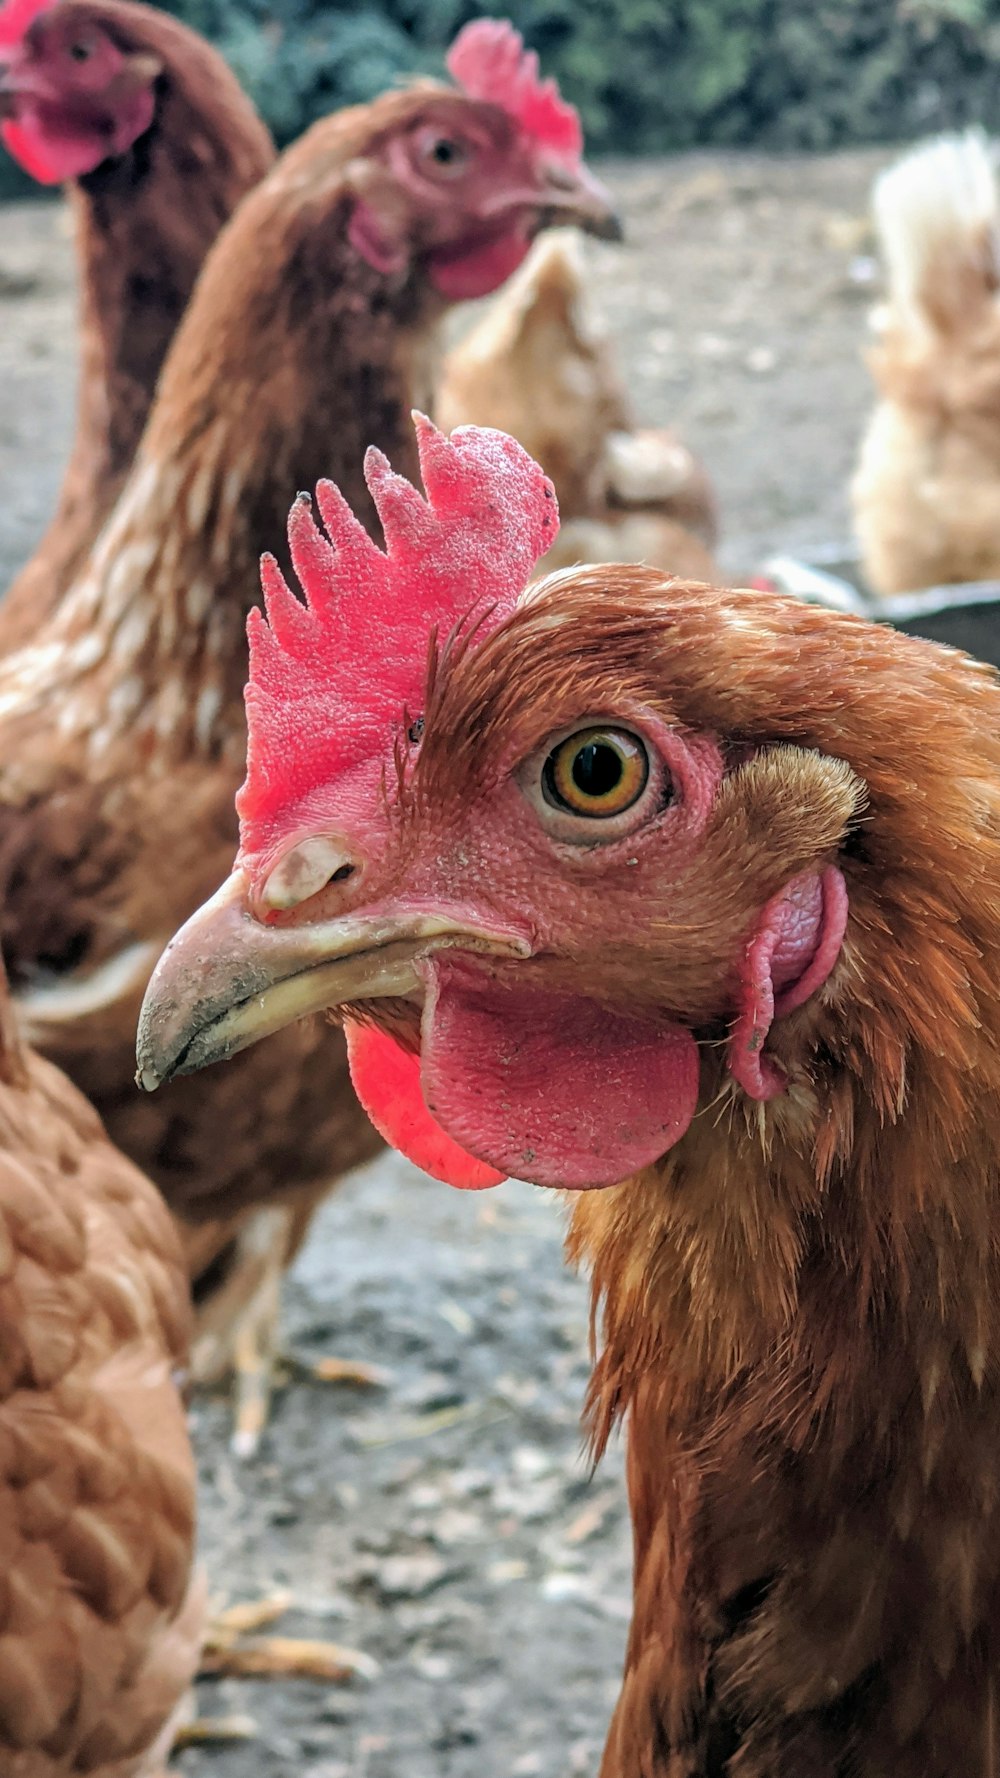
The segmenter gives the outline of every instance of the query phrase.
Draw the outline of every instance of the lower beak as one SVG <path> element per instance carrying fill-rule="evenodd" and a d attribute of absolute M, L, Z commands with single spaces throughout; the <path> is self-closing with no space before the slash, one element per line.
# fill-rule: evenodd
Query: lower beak
<path fill-rule="evenodd" d="M 526 955 L 531 948 L 523 941 L 418 911 L 395 917 L 348 917 L 301 926 L 264 926 L 249 912 L 247 879 L 237 869 L 222 887 L 179 931 L 157 964 L 141 1007 L 137 1043 L 138 1084 L 150 1092 L 173 1077 L 187 1074 L 235 1054 L 305 1016 L 349 1003 L 380 998 L 412 998 L 422 992 L 416 965 L 433 950 L 459 943 L 463 949 Z"/>

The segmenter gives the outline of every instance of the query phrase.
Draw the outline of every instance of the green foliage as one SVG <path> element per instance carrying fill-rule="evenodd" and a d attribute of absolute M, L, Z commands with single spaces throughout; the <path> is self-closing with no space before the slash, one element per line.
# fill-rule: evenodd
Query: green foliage
<path fill-rule="evenodd" d="M 816 148 L 899 137 L 997 115 L 1000 98 L 1000 0 L 525 0 L 509 0 L 509 13 L 582 111 L 591 151 L 651 152 L 706 143 Z M 339 0 L 262 0 L 170 0 L 179 14 L 216 39 L 250 88 L 282 142 L 332 106 L 362 99 L 410 72 L 440 71 L 443 48 L 461 25 L 480 10 L 463 0 L 371 0 L 364 10 Z"/>
<path fill-rule="evenodd" d="M 590 152 L 652 152 L 708 144 L 821 149 L 855 142 L 897 139 L 978 119 L 991 126 L 1000 115 L 1000 0 L 508 0 L 510 15 L 582 111 Z M 168 0 L 169 8 L 218 43 L 283 144 L 332 108 L 363 100 L 414 72 L 441 73 L 443 50 L 460 26 L 483 9 L 465 0 L 275 0 Z M 0 195 L 4 193 L 9 164 L 0 157 Z"/>

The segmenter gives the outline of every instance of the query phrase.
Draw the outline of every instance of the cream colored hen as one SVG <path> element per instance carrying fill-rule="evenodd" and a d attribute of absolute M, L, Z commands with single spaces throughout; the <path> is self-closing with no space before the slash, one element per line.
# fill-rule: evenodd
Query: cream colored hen
<path fill-rule="evenodd" d="M 869 360 L 880 397 L 864 438 L 852 489 L 855 519 L 866 579 L 877 594 L 887 595 L 931 586 L 1000 576 L 1000 208 L 993 150 L 980 131 L 923 144 L 878 178 L 874 191 L 875 218 L 888 282 L 887 302 L 874 318 L 877 340 Z"/>
<path fill-rule="evenodd" d="M 705 469 L 673 432 L 636 428 L 608 332 L 590 302 L 581 239 L 573 230 L 559 230 L 539 240 L 525 264 L 494 301 L 479 325 L 455 347 L 445 362 L 435 404 L 438 421 L 446 431 L 465 423 L 493 426 L 516 437 L 554 480 L 563 526 L 553 552 L 540 563 L 539 573 L 580 561 L 643 561 L 691 578 L 712 579 L 715 570 L 710 551 L 716 535 L 716 503 Z"/>

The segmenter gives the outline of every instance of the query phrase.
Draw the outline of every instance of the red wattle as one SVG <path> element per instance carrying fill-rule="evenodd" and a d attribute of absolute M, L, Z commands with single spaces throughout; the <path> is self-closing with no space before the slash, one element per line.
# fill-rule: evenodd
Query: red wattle
<path fill-rule="evenodd" d="M 459 250 L 433 250 L 428 257 L 429 280 L 448 301 L 476 300 L 494 292 L 517 270 L 529 252 L 530 242 L 522 230 L 514 230 L 509 233 Z"/>
<path fill-rule="evenodd" d="M 545 988 L 517 970 L 496 973 L 480 961 L 448 949 L 419 965 L 426 989 L 421 1042 L 421 1079 L 424 1096 L 436 1117 L 461 1145 L 509 1174 L 541 1185 L 577 1190 L 616 1184 L 657 1161 L 686 1133 L 697 1109 L 700 1069 L 698 1047 L 691 1031 L 677 1024 L 614 1012 L 581 995 Z"/>
<path fill-rule="evenodd" d="M 46 153 L 44 144 L 35 132 L 27 129 L 17 121 L 10 119 L 0 125 L 0 137 L 11 156 L 30 177 L 43 184 L 59 184 L 69 175 L 63 173 L 52 157 Z"/>
<path fill-rule="evenodd" d="M 431 1177 L 462 1190 L 480 1190 L 502 1183 L 506 1175 L 473 1158 L 439 1126 L 425 1103 L 420 1082 L 420 1057 L 406 1051 L 385 1033 L 347 1021 L 345 1026 L 350 1072 L 355 1091 L 376 1130 L 393 1147 Z"/>

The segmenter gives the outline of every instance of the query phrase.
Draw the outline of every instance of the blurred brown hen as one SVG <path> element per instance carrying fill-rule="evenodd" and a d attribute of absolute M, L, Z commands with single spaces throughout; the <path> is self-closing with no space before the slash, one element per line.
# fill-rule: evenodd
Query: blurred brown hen
<path fill-rule="evenodd" d="M 235 838 L 233 795 L 245 767 L 245 616 L 255 597 L 259 553 L 276 538 L 293 491 L 340 467 L 368 523 L 375 519 L 356 465 L 370 438 L 412 461 L 409 407 L 428 381 L 437 322 L 452 300 L 493 290 L 525 255 L 535 230 L 552 216 L 610 229 L 610 201 L 582 164 L 576 115 L 554 93 L 531 115 L 532 70 L 512 29 L 481 20 L 457 41 L 450 60 L 459 88 L 429 84 L 391 94 L 316 124 L 244 201 L 212 252 L 169 356 L 135 466 L 94 554 L 34 647 L 8 658 L 0 670 L 0 888 L 11 973 L 36 1039 L 95 1101 L 116 1141 L 159 1185 L 187 1222 L 193 1270 L 207 1272 L 213 1291 L 195 1351 L 199 1375 L 224 1367 L 236 1339 L 245 1398 L 238 1420 L 244 1445 L 260 1430 L 279 1273 L 331 1178 L 373 1154 L 379 1144 L 351 1091 L 340 1033 L 320 1024 L 301 1027 L 224 1074 L 194 1081 L 152 1103 L 133 1089 L 135 1019 L 149 967 L 165 939 L 218 876 Z M 239 1233 L 244 1261 L 233 1281 L 215 1263 Z"/>
<path fill-rule="evenodd" d="M 260 179 L 275 157 L 268 132 L 223 59 L 197 34 L 162 12 L 132 0 L 10 0 L 0 17 L 0 134 L 17 160 L 43 184 L 69 179 L 80 281 L 80 366 L 75 437 L 54 516 L 42 540 L 0 604 L 0 649 L 11 650 L 38 632 L 79 570 L 122 488 L 147 418 L 161 366 L 208 250 L 242 196 Z"/>
<path fill-rule="evenodd" d="M 57 1778 L 87 1772 L 98 1778 L 144 1778 L 162 1772 L 182 1702 L 199 1661 L 203 1615 L 202 1583 L 193 1575 L 194 1469 L 176 1377 L 187 1361 L 190 1314 L 187 1280 L 175 1228 L 155 1189 L 112 1147 L 90 1105 L 53 1066 L 30 1053 L 18 1036 L 4 981 L 0 981 L 0 1770 L 11 1778 Z"/>
<path fill-rule="evenodd" d="M 553 530 L 551 488 L 510 441 L 469 429 L 449 442 L 422 428 L 424 503 L 374 456 L 368 469 L 390 544 L 387 558 L 358 540 L 331 489 L 318 490 L 331 549 L 300 502 L 289 525 L 305 604 L 268 571 L 266 616 L 251 625 L 250 742 L 237 865 L 160 961 L 144 1008 L 138 1054 L 146 1086 L 221 1058 L 321 1006 L 345 1018 L 355 1084 L 387 1138 L 453 1184 L 482 1189 L 509 1174 L 574 1192 L 570 1249 L 591 1268 L 598 1352 L 589 1405 L 596 1451 L 624 1419 L 635 1550 L 634 1606 L 621 1693 L 601 1769 L 605 1778 L 986 1778 L 996 1772 L 1000 1597 L 1000 685 L 995 672 L 954 651 L 779 596 L 680 583 L 642 566 L 573 570 L 527 585 Z M 344 667 L 342 641 L 375 618 L 386 645 L 360 672 Z M 309 848 L 336 835 L 341 868 L 326 884 L 308 876 Z"/>
<path fill-rule="evenodd" d="M 876 316 L 877 341 L 869 357 L 880 398 L 865 435 L 853 484 L 855 520 L 867 580 L 877 594 L 893 594 L 935 585 L 1000 577 L 1000 203 L 993 151 L 979 131 L 945 138 L 920 146 L 879 178 L 875 186 L 874 207 L 888 284 L 886 303 Z"/>
<path fill-rule="evenodd" d="M 496 427 L 517 438 L 551 476 L 559 500 L 562 527 L 553 551 L 538 568 L 542 573 L 578 561 L 643 561 L 690 578 L 714 578 L 711 548 L 716 538 L 716 502 L 706 471 L 672 431 L 636 429 L 608 333 L 593 312 L 580 239 L 568 230 L 543 238 L 476 327 L 447 355 L 435 400 L 435 416 L 446 431 L 467 423 Z"/>

